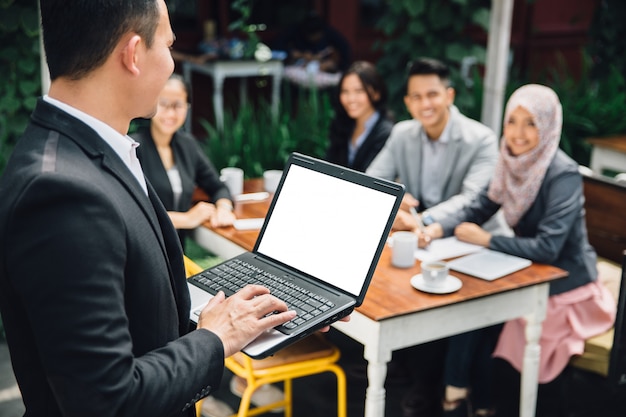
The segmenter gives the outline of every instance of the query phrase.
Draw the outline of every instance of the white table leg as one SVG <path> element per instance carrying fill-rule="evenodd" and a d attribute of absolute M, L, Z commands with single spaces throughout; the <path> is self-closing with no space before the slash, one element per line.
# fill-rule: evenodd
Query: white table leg
<path fill-rule="evenodd" d="M 188 94 L 188 99 L 189 103 L 192 103 L 192 95 L 193 91 L 191 70 L 190 66 L 188 62 L 183 62 L 182 68 L 183 70 L 183 78 L 188 89 L 189 89 Z M 191 111 L 188 111 L 184 126 L 186 132 L 191 132 Z"/>
<path fill-rule="evenodd" d="M 368 376 L 368 386 L 366 390 L 365 407 L 364 417 L 383 417 L 385 413 L 385 401 L 386 391 L 384 386 L 387 370 L 387 364 L 391 359 L 391 351 L 385 351 L 370 349 L 365 345 L 364 357 L 368 362 L 367 374 Z"/>
<path fill-rule="evenodd" d="M 526 327 L 526 345 L 524 353 L 524 359 L 521 377 L 520 408 L 520 417 L 534 417 L 536 410 L 538 383 L 540 358 L 541 348 L 539 344 L 542 328 L 542 323 L 545 317 L 548 286 L 542 286 L 542 288 L 537 288 L 537 305 L 535 313 L 525 316 L 527 322 Z"/>
<path fill-rule="evenodd" d="M 216 125 L 219 131 L 223 131 L 224 123 L 223 95 L 224 76 L 216 71 L 213 78 L 214 82 L 213 100 L 214 112 L 216 120 Z"/>
<path fill-rule="evenodd" d="M 273 116 L 276 121 L 278 119 L 279 111 L 280 94 L 280 90 L 282 79 L 282 72 L 275 72 L 272 78 L 272 102 L 271 106 Z"/>
<path fill-rule="evenodd" d="M 240 80 L 239 84 L 240 104 L 240 108 L 244 108 L 246 105 L 248 100 L 247 97 L 247 80 L 245 77 L 241 77 Z"/>

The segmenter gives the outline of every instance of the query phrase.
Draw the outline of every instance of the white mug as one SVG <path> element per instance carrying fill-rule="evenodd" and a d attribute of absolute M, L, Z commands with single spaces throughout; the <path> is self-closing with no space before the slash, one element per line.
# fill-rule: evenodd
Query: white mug
<path fill-rule="evenodd" d="M 263 173 L 264 186 L 264 190 L 270 193 L 274 193 L 276 190 L 282 176 L 282 170 L 268 170 Z"/>
<path fill-rule="evenodd" d="M 392 253 L 391 262 L 393 266 L 400 268 L 407 268 L 412 267 L 415 263 L 415 251 L 417 248 L 417 236 L 415 233 L 407 231 L 399 231 L 392 234 Z"/>
<path fill-rule="evenodd" d="M 220 180 L 225 183 L 230 193 L 233 197 L 237 196 L 243 193 L 244 173 L 242 169 L 234 167 L 223 168 L 220 172 Z"/>
<path fill-rule="evenodd" d="M 438 261 L 431 261 L 421 263 L 422 275 L 425 284 L 431 287 L 440 287 L 444 285 L 449 273 L 449 268 L 446 262 Z"/>

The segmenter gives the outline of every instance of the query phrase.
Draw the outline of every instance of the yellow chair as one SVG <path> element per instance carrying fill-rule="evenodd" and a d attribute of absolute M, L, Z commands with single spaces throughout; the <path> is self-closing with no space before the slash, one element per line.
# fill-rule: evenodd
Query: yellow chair
<path fill-rule="evenodd" d="M 292 383 L 293 379 L 330 371 L 335 374 L 337 381 L 337 417 L 345 417 L 347 412 L 346 397 L 346 378 L 342 368 L 336 363 L 341 355 L 338 348 L 329 342 L 320 334 L 314 334 L 280 351 L 273 356 L 260 360 L 254 360 L 240 352 L 226 359 L 226 367 L 237 376 L 244 378 L 247 382 L 247 386 L 243 393 L 237 417 L 258 415 L 279 407 L 284 407 L 284 417 L 292 417 Z M 266 384 L 283 381 L 284 396 L 283 400 L 264 406 L 250 409 L 251 398 L 256 389 Z"/>
<path fill-rule="evenodd" d="M 201 267 L 186 256 L 184 256 L 184 265 L 187 279 L 188 278 L 202 271 Z M 201 416 L 201 412 L 203 400 L 199 400 L 201 401 L 196 402 L 196 415 L 199 417 Z"/>
<path fill-rule="evenodd" d="M 186 275 L 187 277 L 191 277 L 193 275 L 200 273 L 204 269 L 197 264 L 189 258 L 186 256 L 184 256 L 184 263 Z"/>
<path fill-rule="evenodd" d="M 255 360 L 240 352 L 225 359 L 225 365 L 232 373 L 246 380 L 247 385 L 243 393 L 238 412 L 234 417 L 255 416 L 283 406 L 285 417 L 292 417 L 292 383 L 293 379 L 330 371 L 335 374 L 337 381 L 337 417 L 346 417 L 347 411 L 346 379 L 344 371 L 337 363 L 340 356 L 340 350 L 320 334 L 314 334 L 298 342 L 281 350 L 273 356 L 260 360 Z M 254 392 L 261 386 L 277 382 L 283 382 L 284 396 L 283 400 L 260 407 L 251 408 L 251 399 Z M 185 268 L 188 277 L 202 271 L 201 267 L 185 256 Z M 197 415 L 201 416 L 202 400 L 196 404 Z"/>

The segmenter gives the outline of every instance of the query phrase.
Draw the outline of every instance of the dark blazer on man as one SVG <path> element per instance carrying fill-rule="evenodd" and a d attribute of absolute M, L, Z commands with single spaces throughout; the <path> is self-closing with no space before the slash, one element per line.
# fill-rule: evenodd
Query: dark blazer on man
<path fill-rule="evenodd" d="M 188 332 L 190 303 L 180 245 L 171 222 L 149 183 L 147 196 L 135 178 L 114 151 L 92 128 L 49 103 L 40 100 L 32 116 L 31 123 L 17 144 L 4 176 L 0 181 L 0 305 L 15 374 L 21 390 L 27 416 L 194 416 L 194 403 L 219 385 L 223 370 L 223 345 L 216 335 L 206 330 Z"/>

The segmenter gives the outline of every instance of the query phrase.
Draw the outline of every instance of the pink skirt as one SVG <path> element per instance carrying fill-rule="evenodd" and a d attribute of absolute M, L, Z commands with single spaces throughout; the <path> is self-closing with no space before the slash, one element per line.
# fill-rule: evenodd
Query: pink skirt
<path fill-rule="evenodd" d="M 567 292 L 552 296 L 548 300 L 546 317 L 543 323 L 542 331 L 539 343 L 541 348 L 540 358 L 539 383 L 546 383 L 555 379 L 564 369 L 573 355 L 579 355 L 583 353 L 585 340 L 609 330 L 613 326 L 616 313 L 616 303 L 610 292 L 600 282 L 596 281 Z M 493 355 L 507 360 L 514 368 L 521 372 L 526 341 L 525 332 L 526 319 L 520 318 L 505 323 Z"/>

